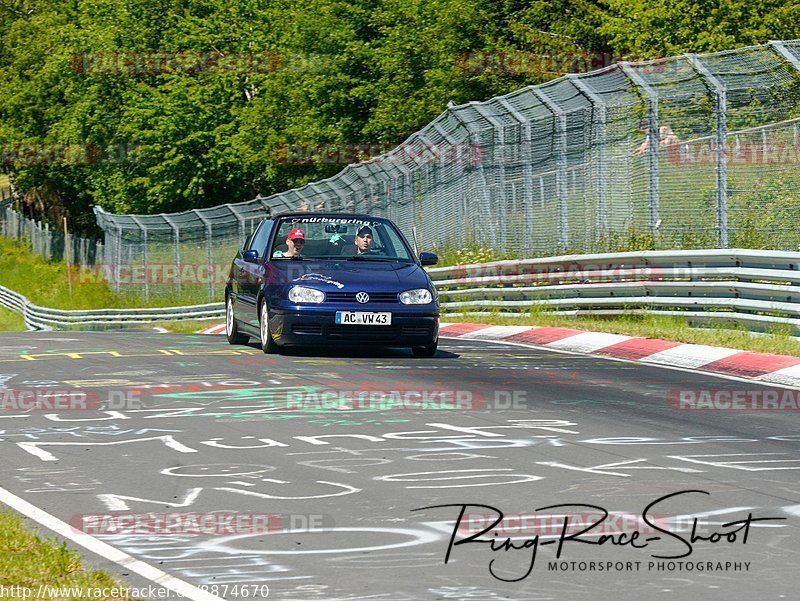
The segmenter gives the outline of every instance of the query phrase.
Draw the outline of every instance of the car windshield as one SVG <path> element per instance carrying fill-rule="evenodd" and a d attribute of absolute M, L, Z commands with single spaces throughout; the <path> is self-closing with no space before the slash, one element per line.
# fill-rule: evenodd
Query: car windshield
<path fill-rule="evenodd" d="M 295 216 L 282 219 L 278 225 L 278 231 L 270 256 L 274 259 L 311 259 L 367 261 L 391 261 L 414 262 L 412 255 L 392 222 L 377 218 L 359 218 L 310 216 L 306 217 Z"/>

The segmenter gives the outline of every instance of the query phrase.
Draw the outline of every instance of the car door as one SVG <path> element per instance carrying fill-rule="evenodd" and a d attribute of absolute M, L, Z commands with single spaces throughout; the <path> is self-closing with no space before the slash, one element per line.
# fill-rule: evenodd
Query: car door
<path fill-rule="evenodd" d="M 247 249 L 242 249 L 234 263 L 234 291 L 236 295 L 236 315 L 238 320 L 253 329 L 258 330 L 258 319 L 256 301 L 257 296 L 264 277 L 264 264 L 267 245 L 274 224 L 273 220 L 264 220 L 250 240 Z M 243 260 L 243 253 L 248 250 L 255 251 L 259 254 L 254 262 Z"/>

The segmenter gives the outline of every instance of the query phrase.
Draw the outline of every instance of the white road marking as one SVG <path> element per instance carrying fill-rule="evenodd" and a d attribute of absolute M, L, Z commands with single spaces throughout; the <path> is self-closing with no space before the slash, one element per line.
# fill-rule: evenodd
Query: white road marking
<path fill-rule="evenodd" d="M 86 549 L 119 565 L 125 569 L 134 572 L 157 585 L 168 589 L 182 596 L 195 601 L 223 601 L 222 598 L 204 591 L 159 569 L 133 557 L 106 543 L 99 540 L 88 534 L 79 533 L 68 524 L 10 492 L 4 488 L 0 486 L 0 501 L 13 509 L 63 537 Z"/>

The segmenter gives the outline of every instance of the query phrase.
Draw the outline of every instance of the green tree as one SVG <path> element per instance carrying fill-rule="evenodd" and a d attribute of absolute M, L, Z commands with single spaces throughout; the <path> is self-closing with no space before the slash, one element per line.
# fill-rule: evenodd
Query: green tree
<path fill-rule="evenodd" d="M 764 43 L 771 39 L 797 38 L 800 34 L 800 5 L 794 0 L 788 3 L 784 0 L 719 0 L 712 2 L 704 0 L 604 0 L 607 8 L 600 30 L 614 48 L 624 53 L 666 56 L 687 52 L 710 52 L 731 49 L 742 46 Z"/>

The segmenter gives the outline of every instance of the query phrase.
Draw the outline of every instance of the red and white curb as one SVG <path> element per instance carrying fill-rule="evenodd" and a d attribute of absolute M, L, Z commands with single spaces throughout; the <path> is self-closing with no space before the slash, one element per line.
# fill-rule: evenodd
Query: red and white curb
<path fill-rule="evenodd" d="M 451 338 L 512 342 L 559 350 L 641 362 L 650 364 L 695 370 L 800 388 L 800 357 L 763 353 L 748 352 L 735 349 L 605 333 L 589 332 L 568 328 L 524 326 L 494 326 L 470 323 L 441 323 L 440 330 L 442 337 Z"/>
<path fill-rule="evenodd" d="M 222 324 L 206 328 L 198 332 L 199 334 L 220 335 L 226 333 L 226 324 Z"/>
<path fill-rule="evenodd" d="M 589 332 L 570 328 L 527 326 L 495 326 L 473 323 L 440 323 L 440 335 L 444 338 L 506 342 L 638 362 L 668 367 L 674 367 L 748 379 L 753 381 L 800 388 L 800 357 L 743 351 L 735 349 L 597 332 Z M 201 330 L 201 334 L 225 334 L 225 328 L 224 324 Z"/>

